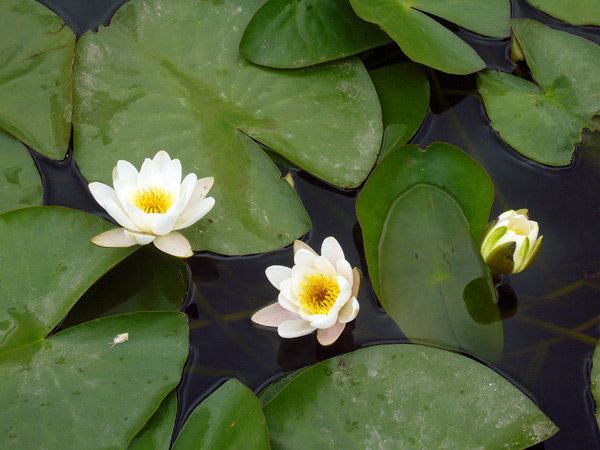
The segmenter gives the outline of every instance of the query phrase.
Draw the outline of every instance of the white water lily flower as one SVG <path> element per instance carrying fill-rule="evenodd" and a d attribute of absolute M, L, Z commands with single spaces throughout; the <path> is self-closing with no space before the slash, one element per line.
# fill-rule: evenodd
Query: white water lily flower
<path fill-rule="evenodd" d="M 482 234 L 480 241 L 480 248 L 482 256 L 487 265 L 497 272 L 506 274 L 511 273 L 518 273 L 528 268 L 537 254 L 543 241 L 543 236 L 538 237 L 539 227 L 537 222 L 529 220 L 527 209 L 521 209 L 516 211 L 510 210 L 503 213 L 495 220 L 490 222 Z"/>
<path fill-rule="evenodd" d="M 335 238 L 329 237 L 323 241 L 320 256 L 307 245 L 300 241 L 294 242 L 294 264 L 292 268 L 277 265 L 268 267 L 266 271 L 267 278 L 280 292 L 277 303 L 267 306 L 252 316 L 252 321 L 260 325 L 278 327 L 278 334 L 284 338 L 292 338 L 307 335 L 316 329 L 319 343 L 323 345 L 332 345 L 344 330 L 346 323 L 354 319 L 360 310 L 357 298 L 360 282 L 360 276 L 356 268 L 352 269 L 345 257 L 342 249 Z"/>
<path fill-rule="evenodd" d="M 206 196 L 214 181 L 213 177 L 198 179 L 192 172 L 182 180 L 182 168 L 179 159 L 171 159 L 167 152 L 160 151 L 151 159 L 146 158 L 139 172 L 129 161 L 119 160 L 113 171 L 113 188 L 98 182 L 89 183 L 89 188 L 94 198 L 123 228 L 113 229 L 94 237 L 91 241 L 96 245 L 106 247 L 128 247 L 136 244 L 145 245 L 151 242 L 159 249 L 169 254 L 179 257 L 188 257 L 194 254 L 186 238 L 176 231 L 190 226 L 206 215 L 214 205 L 214 198 Z"/>

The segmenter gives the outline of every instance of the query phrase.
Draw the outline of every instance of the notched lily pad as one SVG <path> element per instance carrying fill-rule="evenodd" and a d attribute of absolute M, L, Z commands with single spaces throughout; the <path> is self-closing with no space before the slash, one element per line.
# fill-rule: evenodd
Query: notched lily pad
<path fill-rule="evenodd" d="M 304 67 L 357 54 L 363 51 L 391 42 L 391 38 L 375 25 L 359 18 L 353 10 L 348 0 L 268 0 L 254 15 L 245 30 L 240 45 L 240 51 L 248 59 L 257 64 L 279 68 L 293 68 Z"/>
<path fill-rule="evenodd" d="M 521 154 L 540 163 L 552 166 L 570 165 L 575 146 L 581 140 L 582 128 L 592 128 L 592 117 L 600 111 L 600 46 L 584 38 L 553 29 L 530 19 L 514 19 L 512 23 L 515 35 L 523 51 L 536 83 L 502 72 L 490 71 L 478 74 L 478 87 L 484 101 L 486 110 L 494 128 L 506 142 Z"/>
<path fill-rule="evenodd" d="M 352 450 L 378 449 L 385 450 L 404 448 L 419 449 L 492 450 L 502 449 L 521 450 L 542 441 L 556 433 L 557 428 L 535 405 L 528 397 L 491 369 L 468 358 L 454 353 L 415 345 L 390 345 L 366 348 L 318 363 L 297 376 L 271 401 L 264 406 L 273 450 L 337 449 Z"/>
<path fill-rule="evenodd" d="M 0 197 L 2 200 L 0 203 L 0 213 L 20 208 L 31 206 L 41 206 L 43 199 L 43 194 L 40 176 L 34 163 L 25 146 L 20 141 L 0 129 Z"/>
<path fill-rule="evenodd" d="M 61 159 L 65 156 L 69 142 L 71 129 L 72 70 L 75 42 L 75 35 L 55 13 L 37 1 L 31 0 L 14 1 L 10 0 L 0 0 L 0 127 L 19 139 L 35 150 L 51 158 Z"/>
<path fill-rule="evenodd" d="M 349 0 L 359 17 L 379 25 L 391 36 L 410 59 L 442 71 L 455 74 L 467 74 L 479 71 L 485 67 L 485 63 L 471 47 L 449 30 L 427 14 L 429 14 L 448 20 L 477 33 L 493 37 L 504 38 L 510 36 L 510 2 L 506 0 L 441 0 L 437 1 L 423 0 Z"/>

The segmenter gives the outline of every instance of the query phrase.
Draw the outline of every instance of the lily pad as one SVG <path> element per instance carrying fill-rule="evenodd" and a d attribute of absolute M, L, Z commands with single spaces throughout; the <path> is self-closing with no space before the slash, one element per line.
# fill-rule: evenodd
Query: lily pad
<path fill-rule="evenodd" d="M 455 74 L 467 74 L 479 71 L 485 67 L 485 63 L 470 46 L 433 18 L 429 14 L 448 20 L 477 33 L 488 36 L 502 38 L 510 36 L 510 2 L 506 0 L 488 0 L 484 2 L 477 0 L 349 0 L 359 17 L 379 25 L 391 36 L 410 59 L 442 71 Z"/>
<path fill-rule="evenodd" d="M 406 190 L 418 183 L 428 183 L 442 186 L 454 195 L 461 205 L 468 220 L 473 240 L 478 241 L 481 233 L 487 224 L 494 197 L 493 184 L 484 169 L 473 159 L 460 149 L 449 144 L 435 143 L 423 150 L 415 145 L 406 145 L 393 151 L 379 163 L 367 181 L 358 198 L 356 205 L 356 213 L 362 229 L 366 258 L 373 287 L 380 298 L 379 279 L 379 263 L 378 248 L 388 210 L 396 198 Z"/>
<path fill-rule="evenodd" d="M 600 25 L 600 3 L 596 0 L 579 0 L 566 2 L 563 0 L 528 0 L 534 7 L 546 13 L 559 19 L 574 25 Z"/>
<path fill-rule="evenodd" d="M 0 171 L 3 176 L 0 176 L 0 196 L 2 200 L 0 203 L 0 213 L 24 207 L 41 205 L 43 200 L 43 194 L 40 176 L 34 163 L 25 146 L 16 139 L 4 131 L 0 130 Z"/>
<path fill-rule="evenodd" d="M 72 68 L 75 43 L 75 35 L 52 10 L 33 0 L 25 0 L 16 2 L 11 0 L 0 0 L 0 127 L 7 131 L 37 151 L 51 158 L 62 159 L 66 153 L 70 137 L 71 127 Z"/>
<path fill-rule="evenodd" d="M 413 448 L 418 449 L 495 450 L 500 448 L 514 450 L 524 449 L 553 435 L 558 430 L 529 398 L 492 370 L 464 356 L 436 349 L 413 345 L 389 345 L 363 349 L 321 362 L 301 373 L 264 407 L 273 450 L 336 449 L 352 450 Z"/>
<path fill-rule="evenodd" d="M 75 155 L 83 175 L 89 180 L 109 182 L 113 167 L 118 159 L 126 159 L 139 166 L 144 158 L 162 148 L 182 161 L 184 172 L 193 171 L 200 177 L 215 176 L 215 184 L 211 191 L 217 204 L 207 217 L 185 233 L 195 250 L 209 250 L 226 254 L 241 254 L 263 252 L 287 245 L 309 229 L 309 220 L 295 193 L 287 182 L 279 180 L 279 172 L 269 159 L 249 137 L 260 141 L 299 166 L 332 183 L 352 188 L 362 182 L 375 162 L 382 134 L 381 115 L 376 92 L 362 63 L 356 58 L 296 71 L 263 68 L 246 61 L 237 50 L 242 33 L 251 17 L 262 4 L 261 0 L 188 3 L 184 0 L 132 0 L 117 12 L 110 26 L 84 35 L 78 43 L 75 70 Z"/>
<path fill-rule="evenodd" d="M 157 250 L 152 246 L 145 246 L 140 248 L 115 267 L 92 286 L 75 305 L 61 324 L 62 329 L 72 326 L 97 318 L 137 311 L 177 311 L 182 304 L 186 296 L 188 281 L 186 264 L 179 258 L 175 258 Z"/>
<path fill-rule="evenodd" d="M 262 390 L 258 396 L 258 398 L 262 407 L 267 403 L 273 399 L 287 384 L 301 373 L 304 369 L 298 369 L 281 377 L 267 386 L 266 388 Z"/>
<path fill-rule="evenodd" d="M 165 396 L 178 384 L 188 351 L 186 315 L 175 312 L 139 313 L 111 317 L 70 328 L 47 339 L 32 336 L 22 340 L 22 346 L 10 349 L 3 348 L 0 354 L 0 376 L 3 381 L 0 390 L 0 420 L 5 431 L 0 438 L 0 447 L 5 448 L 62 450 L 69 448 L 84 450 L 110 450 L 127 447 L 130 440 L 152 415 Z M 129 333 L 129 340 L 111 347 L 111 343 L 116 334 Z M 32 324 L 26 316 L 18 325 L 25 326 Z"/>
<path fill-rule="evenodd" d="M 236 380 L 232 379 L 227 382 L 195 408 L 184 425 L 174 445 L 172 450 L 237 450 L 241 449 L 264 450 L 270 450 L 268 433 L 265 419 L 258 400 L 252 392 Z"/>
<path fill-rule="evenodd" d="M 280 68 L 295 68 L 308 66 L 349 56 L 391 42 L 390 37 L 375 25 L 364 21 L 357 16 L 347 0 L 268 0 L 252 18 L 245 30 L 240 45 L 240 51 L 248 60 L 261 65 Z"/>
<path fill-rule="evenodd" d="M 583 128 L 592 126 L 591 119 L 600 109 L 600 46 L 584 38 L 553 29 L 530 19 L 517 19 L 512 21 L 513 30 L 537 84 L 506 73 L 490 71 L 478 75 L 478 87 L 484 101 L 486 110 L 494 128 L 506 142 L 521 154 L 538 162 L 552 166 L 562 166 L 570 164 L 575 145 L 580 141 Z"/>
<path fill-rule="evenodd" d="M 410 341 L 456 350 L 462 349 L 491 361 L 497 360 L 502 356 L 503 332 L 500 314 L 495 302 L 495 291 L 486 266 L 471 236 L 467 219 L 459 205 L 447 192 L 435 186 L 419 184 L 399 196 L 389 209 L 379 244 L 379 276 L 382 305 Z"/>
<path fill-rule="evenodd" d="M 596 420 L 599 427 L 600 427 L 600 343 L 596 347 L 593 358 L 592 368 L 591 375 L 591 389 L 596 405 Z"/>
<path fill-rule="evenodd" d="M 381 105 L 384 128 L 384 134 L 378 161 L 388 154 L 391 150 L 408 142 L 420 127 L 428 111 L 430 95 L 430 86 L 425 72 L 422 66 L 409 62 L 405 62 L 382 67 L 371 71 L 370 75 L 378 94 Z"/>
<path fill-rule="evenodd" d="M 177 411 L 177 391 L 173 390 L 167 396 L 160 405 L 158 409 L 150 419 L 131 441 L 127 450 L 169 450 Z"/>

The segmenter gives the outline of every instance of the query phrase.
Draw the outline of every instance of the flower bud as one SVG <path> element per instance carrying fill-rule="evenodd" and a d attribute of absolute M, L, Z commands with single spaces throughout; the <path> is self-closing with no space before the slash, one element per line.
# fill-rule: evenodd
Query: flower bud
<path fill-rule="evenodd" d="M 538 237 L 539 228 L 537 222 L 529 220 L 527 209 L 521 209 L 516 211 L 512 210 L 506 211 L 493 221 L 489 223 L 482 233 L 480 240 L 480 250 L 485 263 L 495 271 L 503 274 L 518 273 L 528 268 L 540 249 L 543 240 L 543 236 Z"/>

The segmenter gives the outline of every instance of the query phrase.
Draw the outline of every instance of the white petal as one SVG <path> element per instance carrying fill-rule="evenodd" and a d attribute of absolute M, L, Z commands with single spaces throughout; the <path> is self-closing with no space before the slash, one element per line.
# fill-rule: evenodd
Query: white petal
<path fill-rule="evenodd" d="M 195 191 L 197 183 L 197 178 L 194 173 L 190 173 L 185 177 L 181 183 L 180 188 L 180 197 L 185 195 L 188 200 L 188 204 L 191 206 L 200 200 L 200 199 L 193 201 Z"/>
<path fill-rule="evenodd" d="M 290 302 L 297 306 L 299 305 L 297 296 L 294 293 L 292 287 L 294 285 L 294 281 L 292 278 L 288 278 L 282 282 L 280 286 L 281 292 L 281 294 L 285 296 Z"/>
<path fill-rule="evenodd" d="M 162 171 L 165 166 L 171 161 L 170 155 L 165 151 L 161 150 L 156 153 L 156 154 L 153 159 L 153 161 L 157 168 L 161 171 Z"/>
<path fill-rule="evenodd" d="M 509 210 L 505 212 L 498 216 L 498 222 L 503 221 L 516 216 L 518 214 L 513 210 Z"/>
<path fill-rule="evenodd" d="M 338 317 L 338 321 L 342 323 L 346 323 L 355 319 L 359 311 L 360 307 L 359 303 L 355 297 L 350 297 L 352 298 L 348 301 L 346 303 L 339 312 Z"/>
<path fill-rule="evenodd" d="M 198 199 L 205 198 L 209 191 L 212 187 L 214 183 L 214 177 L 206 177 L 204 178 L 198 179 L 194 190 L 194 196 L 193 198 L 195 202 Z"/>
<path fill-rule="evenodd" d="M 98 235 L 91 239 L 92 243 L 98 246 L 105 247 L 128 247 L 132 246 L 136 244 L 136 242 L 127 236 L 124 232 L 125 230 L 122 228 L 117 228 L 102 233 Z"/>
<path fill-rule="evenodd" d="M 296 240 L 295 242 L 294 240 L 293 248 L 294 254 L 298 252 L 300 249 L 304 249 L 309 251 L 315 254 L 315 256 L 319 256 L 318 255 L 312 248 L 302 241 Z"/>
<path fill-rule="evenodd" d="M 90 192 L 96 201 L 99 205 L 103 206 L 105 199 L 110 198 L 117 203 L 118 198 L 116 193 L 114 189 L 105 184 L 98 182 L 93 182 L 88 185 Z"/>
<path fill-rule="evenodd" d="M 279 265 L 274 265 L 268 267 L 265 271 L 266 276 L 273 286 L 274 286 L 281 291 L 281 285 L 284 280 L 291 278 L 292 271 L 291 268 Z"/>
<path fill-rule="evenodd" d="M 156 236 L 147 234 L 133 232 L 129 230 L 124 230 L 125 235 L 132 239 L 136 244 L 141 245 L 145 245 L 155 240 Z"/>
<path fill-rule="evenodd" d="M 298 314 L 299 310 L 299 307 L 292 302 L 283 294 L 281 292 L 278 297 L 278 301 L 281 306 L 285 309 L 294 313 Z"/>
<path fill-rule="evenodd" d="M 305 321 L 301 319 L 294 319 L 290 320 L 287 320 L 281 323 L 278 328 L 278 333 L 281 337 L 286 338 L 293 338 L 303 336 L 311 333 L 315 329 L 310 324 Z"/>
<path fill-rule="evenodd" d="M 358 298 L 361 282 L 361 276 L 359 270 L 355 266 L 352 271 L 353 278 L 352 287 L 352 295 L 356 298 Z"/>
<path fill-rule="evenodd" d="M 338 275 L 342 276 L 349 281 L 352 286 L 353 282 L 353 274 L 352 272 L 353 270 L 349 262 L 344 259 L 340 260 L 338 260 L 336 266 L 336 271 Z"/>
<path fill-rule="evenodd" d="M 259 325 L 274 327 L 278 327 L 283 322 L 287 320 L 293 320 L 298 319 L 298 315 L 285 309 L 278 303 L 274 303 L 256 312 L 251 318 L 253 322 Z"/>
<path fill-rule="evenodd" d="M 339 337 L 343 331 L 345 327 L 345 323 L 336 322 L 332 327 L 325 329 L 318 329 L 317 333 L 317 337 L 318 341 L 321 345 L 326 346 L 333 344 Z"/>
<path fill-rule="evenodd" d="M 116 167 L 119 180 L 127 184 L 136 185 L 139 177 L 139 173 L 137 169 L 129 162 L 124 160 L 119 160 Z"/>
<path fill-rule="evenodd" d="M 345 259 L 343 251 L 336 239 L 332 237 L 328 237 L 323 241 L 321 251 L 321 255 L 328 259 L 335 268 L 337 261 L 341 259 Z"/>
<path fill-rule="evenodd" d="M 169 234 L 173 229 L 179 215 L 172 213 L 160 214 L 162 215 L 152 222 L 150 227 L 153 235 L 162 236 Z"/>
<path fill-rule="evenodd" d="M 530 221 L 531 230 L 528 236 L 531 244 L 530 251 L 532 250 L 534 246 L 535 245 L 532 244 L 536 242 L 539 231 L 539 227 L 538 223 L 534 221 Z"/>
<path fill-rule="evenodd" d="M 178 230 L 192 225 L 205 216 L 214 206 L 215 202 L 214 198 L 208 197 L 197 203 L 191 206 L 189 206 L 180 214 L 178 219 L 176 222 L 174 229 Z"/>
<path fill-rule="evenodd" d="M 160 170 L 156 166 L 152 160 L 146 158 L 141 168 L 137 182 L 137 187 L 141 189 L 151 189 L 155 187 L 159 187 L 165 190 L 165 186 Z"/>
<path fill-rule="evenodd" d="M 330 278 L 336 279 L 338 275 L 334 267 L 329 260 L 322 256 L 318 256 L 320 257 L 315 258 L 315 266 L 316 270 Z"/>
<path fill-rule="evenodd" d="M 178 257 L 185 258 L 193 256 L 193 251 L 187 239 L 178 232 L 173 231 L 166 235 L 157 237 L 154 241 L 154 245 L 160 250 L 171 255 Z"/>
<path fill-rule="evenodd" d="M 136 185 L 128 184 L 121 180 L 117 179 L 113 181 L 115 190 L 118 200 L 121 205 L 125 205 L 127 203 L 135 204 L 137 195 L 138 189 Z"/>
<path fill-rule="evenodd" d="M 188 202 L 186 196 L 182 195 L 172 204 L 165 214 L 172 214 L 178 217 L 182 214 L 185 207 Z"/>
<path fill-rule="evenodd" d="M 128 202 L 123 205 L 127 214 L 138 229 L 146 233 L 152 233 L 151 226 L 152 222 L 161 214 L 148 214 L 139 208 Z"/>
<path fill-rule="evenodd" d="M 337 313 L 330 313 L 326 315 L 317 315 L 320 316 L 316 318 L 309 324 L 313 327 L 319 329 L 325 329 L 330 327 L 334 325 L 337 321 L 338 317 Z"/>
<path fill-rule="evenodd" d="M 123 210 L 119 203 L 110 198 L 106 198 L 103 206 L 110 216 L 120 225 L 125 228 L 135 231 L 140 231 L 140 230 L 131 219 L 128 213 Z"/>
<path fill-rule="evenodd" d="M 179 159 L 173 159 L 164 166 L 161 170 L 161 174 L 165 184 L 165 190 L 175 196 L 175 198 L 179 198 L 180 194 L 181 181 L 182 173 L 182 168 Z"/>
<path fill-rule="evenodd" d="M 294 255 L 294 264 L 298 265 L 302 265 L 311 268 L 315 269 L 315 260 L 317 257 L 317 255 L 310 251 L 305 249 L 299 249 Z"/>

